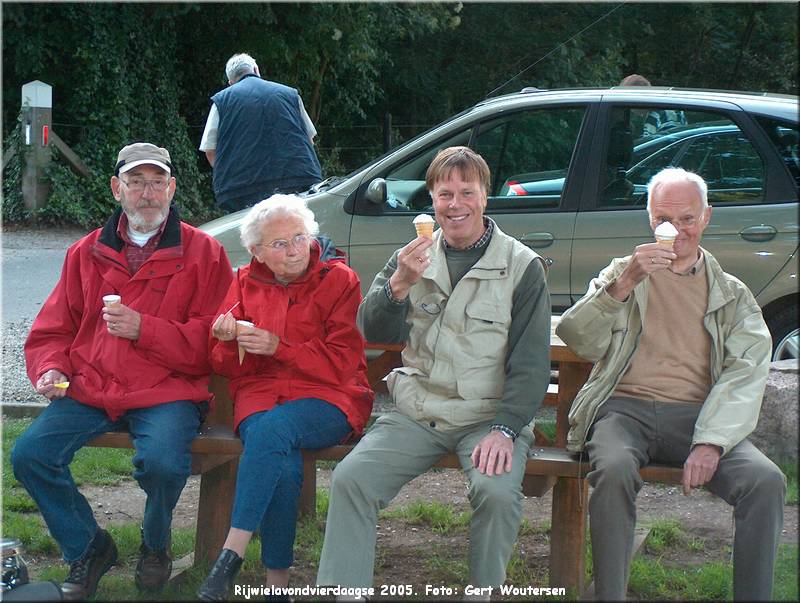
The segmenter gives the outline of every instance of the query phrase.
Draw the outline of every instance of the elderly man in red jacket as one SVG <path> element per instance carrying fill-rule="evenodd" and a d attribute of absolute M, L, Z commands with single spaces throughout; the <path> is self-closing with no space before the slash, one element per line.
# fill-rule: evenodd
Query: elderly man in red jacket
<path fill-rule="evenodd" d="M 232 279 L 232 269 L 223 248 L 212 238 L 180 220 L 172 201 L 177 186 L 168 151 L 148 143 L 135 143 L 121 149 L 110 189 L 121 206 L 104 225 L 69 247 L 59 281 L 35 320 L 25 346 L 27 370 L 35 389 L 52 402 L 17 442 L 11 457 L 15 474 L 36 502 L 70 569 L 62 588 L 65 600 L 82 600 L 92 596 L 102 575 L 116 562 L 117 550 L 111 536 L 97 525 L 88 502 L 78 491 L 68 468 L 76 451 L 101 432 L 128 429 L 134 442 L 134 477 L 147 495 L 135 584 L 141 591 L 160 591 L 171 572 L 170 535 L 171 515 L 191 470 L 190 445 L 198 431 L 209 395 L 207 388 L 210 370 L 206 344 L 210 325 Z"/>

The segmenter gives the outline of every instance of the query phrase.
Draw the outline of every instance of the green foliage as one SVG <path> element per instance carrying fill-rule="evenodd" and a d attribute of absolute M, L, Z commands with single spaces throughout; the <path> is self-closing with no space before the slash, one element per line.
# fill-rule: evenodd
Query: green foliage
<path fill-rule="evenodd" d="M 21 120 L 18 119 L 14 128 L 5 139 L 3 151 L 4 156 L 13 150 L 15 154 L 9 161 L 2 175 L 2 222 L 24 222 L 30 217 L 30 213 L 25 207 L 22 192 L 22 174 L 24 162 Z"/>
<path fill-rule="evenodd" d="M 385 113 L 391 114 L 396 145 L 488 96 L 532 87 L 612 86 L 628 73 L 639 72 L 658 85 L 757 90 L 798 94 L 798 7 L 796 3 L 387 3 L 328 3 L 8 3 L 3 6 L 3 121 L 7 150 L 20 107 L 20 85 L 37 78 L 53 85 L 53 127 L 93 172 L 89 179 L 71 173 L 60 158 L 51 169 L 54 185 L 51 205 L 34 218 L 50 223 L 72 222 L 87 227 L 102 224 L 114 204 L 107 185 L 120 147 L 130 142 L 145 139 L 170 149 L 178 178 L 176 201 L 189 221 L 200 222 L 215 216 L 208 164 L 197 150 L 212 94 L 225 86 L 224 63 L 235 52 L 248 52 L 257 59 L 263 76 L 297 88 L 319 132 L 317 149 L 326 175 L 342 175 L 382 153 L 381 126 Z M 21 202 L 19 170 L 11 164 L 5 169 L 3 216 L 8 222 L 28 219 Z"/>
<path fill-rule="evenodd" d="M 436 533 L 448 534 L 468 526 L 472 513 L 464 512 L 456 513 L 451 506 L 437 501 L 415 501 L 394 511 L 382 511 L 380 517 L 403 519 L 414 525 L 421 525 L 429 527 Z"/>

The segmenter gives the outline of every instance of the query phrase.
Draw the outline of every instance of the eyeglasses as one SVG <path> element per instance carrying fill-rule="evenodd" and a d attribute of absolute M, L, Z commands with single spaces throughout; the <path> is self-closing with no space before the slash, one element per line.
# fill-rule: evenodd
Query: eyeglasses
<path fill-rule="evenodd" d="M 654 218 L 654 224 L 659 225 L 668 222 L 677 228 L 690 228 L 696 225 L 700 218 L 696 216 L 688 215 L 680 218 L 670 219 L 663 217 Z"/>
<path fill-rule="evenodd" d="M 168 180 L 149 180 L 139 177 L 133 177 L 126 181 L 120 178 L 120 180 L 130 191 L 138 193 L 144 192 L 147 186 L 151 186 L 152 190 L 159 193 L 165 191 L 169 187 L 170 181 Z"/>
<path fill-rule="evenodd" d="M 291 240 L 277 239 L 267 244 L 260 244 L 260 246 L 269 248 L 275 251 L 279 251 L 283 252 L 287 250 L 290 245 L 297 249 L 307 245 L 311 237 L 307 234 L 299 234 L 294 236 Z"/>

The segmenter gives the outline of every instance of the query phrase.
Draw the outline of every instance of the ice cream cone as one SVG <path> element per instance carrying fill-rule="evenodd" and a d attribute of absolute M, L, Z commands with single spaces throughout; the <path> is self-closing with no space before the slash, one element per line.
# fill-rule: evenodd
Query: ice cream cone
<path fill-rule="evenodd" d="M 423 236 L 432 239 L 434 226 L 435 222 L 428 214 L 420 214 L 414 218 L 413 223 L 418 237 Z"/>
<path fill-rule="evenodd" d="M 669 221 L 664 221 L 655 228 L 654 233 L 655 239 L 658 244 L 666 249 L 672 251 L 674 243 L 678 235 L 678 231 Z"/>
<path fill-rule="evenodd" d="M 121 298 L 119 295 L 115 295 L 106 295 L 102 298 L 104 306 L 108 308 L 113 308 L 121 303 Z"/>
<path fill-rule="evenodd" d="M 675 238 L 660 237 L 656 237 L 656 240 L 659 245 L 671 251 L 673 249 Z"/>
<path fill-rule="evenodd" d="M 244 329 L 253 328 L 254 324 L 251 322 L 243 320 L 236 320 L 236 333 L 237 337 Z M 238 345 L 239 364 L 241 365 L 244 360 L 246 352 L 244 348 Z"/>
<path fill-rule="evenodd" d="M 433 233 L 433 223 L 429 223 L 425 224 L 415 224 L 415 227 L 417 236 L 423 236 L 432 239 Z"/>

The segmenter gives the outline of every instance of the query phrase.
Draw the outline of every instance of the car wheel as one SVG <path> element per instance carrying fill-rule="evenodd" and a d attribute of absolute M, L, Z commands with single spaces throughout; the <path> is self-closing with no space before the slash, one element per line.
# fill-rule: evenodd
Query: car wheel
<path fill-rule="evenodd" d="M 800 330 L 798 327 L 798 306 L 795 304 L 785 308 L 770 318 L 767 323 L 773 339 L 773 361 L 800 358 Z"/>

